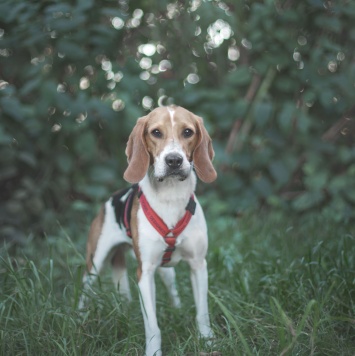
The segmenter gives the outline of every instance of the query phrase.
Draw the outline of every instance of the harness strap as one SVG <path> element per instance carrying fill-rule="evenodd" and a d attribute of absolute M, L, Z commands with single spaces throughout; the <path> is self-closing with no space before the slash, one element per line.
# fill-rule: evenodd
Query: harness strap
<path fill-rule="evenodd" d="M 133 197 L 133 191 L 128 197 L 125 204 L 124 217 L 124 221 L 123 221 L 126 231 L 127 236 L 131 238 L 132 238 L 132 236 L 130 224 L 129 213 L 131 210 L 132 203 Z"/>
<path fill-rule="evenodd" d="M 186 211 L 184 215 L 172 229 L 169 229 L 163 220 L 159 216 L 151 207 L 141 189 L 139 187 L 138 194 L 139 200 L 144 213 L 148 220 L 151 224 L 164 239 L 164 240 L 168 245 L 163 256 L 161 264 L 162 266 L 170 261 L 172 254 L 175 249 L 176 239 L 183 231 L 189 223 L 191 219 L 195 212 L 196 207 L 196 203 L 194 199 L 194 195 L 192 194 L 186 207 Z"/>
<path fill-rule="evenodd" d="M 126 200 L 124 204 L 123 223 L 125 227 L 127 236 L 131 238 L 132 238 L 131 227 L 130 223 L 131 217 L 132 203 L 133 205 L 133 199 L 136 194 L 138 190 L 138 185 L 134 184 L 131 189 L 132 189 Z"/>

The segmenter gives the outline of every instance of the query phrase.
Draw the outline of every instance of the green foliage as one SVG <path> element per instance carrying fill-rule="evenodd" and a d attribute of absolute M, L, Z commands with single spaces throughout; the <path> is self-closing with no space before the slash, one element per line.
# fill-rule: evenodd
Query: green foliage
<path fill-rule="evenodd" d="M 124 147 L 129 133 L 137 118 L 156 105 L 174 103 L 184 106 L 203 117 L 214 141 L 219 179 L 215 185 L 220 197 L 228 203 L 229 211 L 236 212 L 260 203 L 302 212 L 317 208 L 332 210 L 337 219 L 347 219 L 353 215 L 354 195 L 354 131 L 344 130 L 329 141 L 321 137 L 345 115 L 353 120 L 355 69 L 353 50 L 355 43 L 355 4 L 350 1 L 290 1 L 285 3 L 270 1 L 234 1 L 150 2 L 143 0 L 113 2 L 108 0 L 94 1 L 25 1 L 5 0 L 0 3 L 0 139 L 1 235 L 20 238 L 29 231 L 48 231 L 56 217 L 78 203 L 101 200 L 122 183 L 122 173 L 125 167 Z M 307 192 L 289 203 L 283 199 L 283 194 L 294 190 Z M 239 130 L 233 130 L 236 120 L 241 123 Z"/>
<path fill-rule="evenodd" d="M 222 206 L 217 204 L 207 210 L 207 218 L 210 223 L 210 244 L 208 257 L 209 277 L 209 301 L 211 322 L 215 335 L 214 343 L 209 346 L 198 340 L 188 266 L 184 263 L 177 266 L 177 282 L 182 304 L 182 310 L 173 309 L 161 280 L 157 277 L 157 310 L 163 341 L 163 353 L 167 355 L 195 355 L 214 351 L 224 355 L 271 355 L 290 354 L 353 355 L 355 351 L 354 308 L 355 297 L 354 280 L 355 261 L 354 226 L 336 223 L 325 216 L 312 216 L 293 218 L 287 215 L 273 214 L 252 214 L 237 220 L 225 217 Z M 81 279 L 84 262 L 84 240 L 76 240 L 77 232 L 86 229 L 83 221 L 54 235 L 49 235 L 44 241 L 34 240 L 10 255 L 2 248 L 0 262 L 0 283 L 2 287 L 0 298 L 0 352 L 4 355 L 28 354 L 33 355 L 54 354 L 77 355 L 142 355 L 144 348 L 144 331 L 135 276 L 136 261 L 129 257 L 128 262 L 133 301 L 130 306 L 120 298 L 112 285 L 109 267 L 93 287 L 95 293 L 84 311 L 80 313 L 76 308 L 81 291 Z"/>
<path fill-rule="evenodd" d="M 66 209 L 72 200 L 81 199 L 85 201 L 100 199 L 116 188 L 121 181 L 119 172 L 125 165 L 125 158 L 121 151 L 135 119 L 142 111 L 133 108 L 119 113 L 112 110 L 112 104 L 120 94 L 107 87 L 106 72 L 101 69 L 108 57 L 118 55 L 116 43 L 121 41 L 121 33 L 108 24 L 109 18 L 120 13 L 119 9 L 109 9 L 110 2 L 99 8 L 91 1 L 82 1 L 74 5 L 68 3 L 47 3 L 6 1 L 1 4 L 0 27 L 3 32 L 1 39 L 2 54 L 0 103 L 2 116 L 0 142 L 2 172 L 0 177 L 2 205 L 1 216 L 5 234 L 15 237 L 28 225 L 35 231 L 46 231 L 53 224 L 56 212 Z M 128 79 L 122 86 L 126 106 L 133 107 L 134 96 L 128 96 L 131 75 L 115 63 L 112 69 L 119 74 L 109 83 L 114 84 L 124 76 Z"/>

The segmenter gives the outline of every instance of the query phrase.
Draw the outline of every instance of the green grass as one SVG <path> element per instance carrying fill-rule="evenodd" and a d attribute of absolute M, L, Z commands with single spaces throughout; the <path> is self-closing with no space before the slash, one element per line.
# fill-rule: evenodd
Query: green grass
<path fill-rule="evenodd" d="M 208 257 L 209 273 L 209 300 L 211 320 L 216 337 L 213 345 L 209 346 L 199 341 L 194 322 L 195 314 L 187 266 L 183 263 L 177 266 L 178 285 L 182 300 L 182 312 L 170 307 L 165 290 L 157 277 L 157 313 L 163 337 L 163 352 L 167 355 L 197 355 L 201 352 L 219 351 L 223 355 L 355 355 L 355 228 L 350 225 L 341 225 L 323 217 L 312 216 L 293 218 L 276 214 L 249 215 L 236 220 L 207 212 L 210 229 L 210 245 Z M 130 258 L 131 282 L 134 301 L 130 306 L 120 300 L 111 283 L 109 269 L 95 286 L 95 295 L 84 314 L 77 313 L 76 306 L 80 293 L 86 225 L 79 222 L 77 226 L 58 227 L 58 233 L 43 240 L 30 237 L 25 247 L 10 250 L 2 248 L 0 267 L 0 354 L 6 355 L 142 355 L 144 348 L 144 331 L 134 276 L 134 260 Z"/>

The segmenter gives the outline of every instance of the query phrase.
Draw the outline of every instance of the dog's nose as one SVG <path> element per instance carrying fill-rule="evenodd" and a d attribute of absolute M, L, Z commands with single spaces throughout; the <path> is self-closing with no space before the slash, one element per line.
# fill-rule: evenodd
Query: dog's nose
<path fill-rule="evenodd" d="M 175 169 L 178 168 L 182 165 L 183 159 L 179 154 L 171 153 L 167 155 L 165 159 L 166 164 L 171 168 Z"/>

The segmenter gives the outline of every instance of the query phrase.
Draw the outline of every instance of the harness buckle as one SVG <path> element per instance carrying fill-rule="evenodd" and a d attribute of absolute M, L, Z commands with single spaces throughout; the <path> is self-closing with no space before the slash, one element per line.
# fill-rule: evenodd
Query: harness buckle
<path fill-rule="evenodd" d="M 175 246 L 168 246 L 165 250 L 165 252 L 171 252 L 175 251 Z"/>
<path fill-rule="evenodd" d="M 191 197 L 185 209 L 191 213 L 193 215 L 194 215 L 196 207 L 196 203 L 194 199 L 192 198 Z"/>

